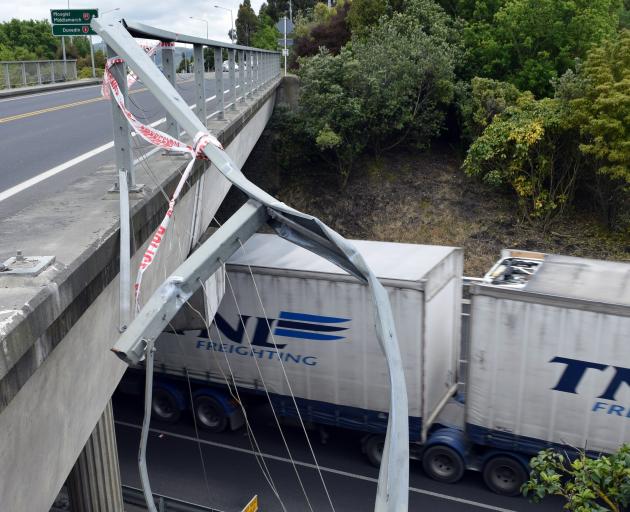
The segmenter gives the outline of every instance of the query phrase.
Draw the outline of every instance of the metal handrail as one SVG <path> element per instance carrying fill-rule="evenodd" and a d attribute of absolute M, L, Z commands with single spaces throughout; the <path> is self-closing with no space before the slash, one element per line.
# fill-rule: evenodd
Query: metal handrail
<path fill-rule="evenodd" d="M 19 64 L 40 63 L 38 64 L 47 63 L 64 63 L 62 62 L 71 63 L 75 63 L 78 61 L 75 59 L 68 59 L 66 60 L 27 60 L 5 61 L 0 61 L 0 64 Z"/>
<path fill-rule="evenodd" d="M 205 46 L 216 47 L 235 50 L 252 51 L 263 53 L 279 54 L 281 52 L 253 47 L 238 45 L 215 40 L 177 33 L 143 24 L 135 21 L 129 21 L 122 19 L 123 25 L 132 36 L 136 37 L 159 40 L 165 42 L 177 42 L 191 44 L 200 44 Z"/>

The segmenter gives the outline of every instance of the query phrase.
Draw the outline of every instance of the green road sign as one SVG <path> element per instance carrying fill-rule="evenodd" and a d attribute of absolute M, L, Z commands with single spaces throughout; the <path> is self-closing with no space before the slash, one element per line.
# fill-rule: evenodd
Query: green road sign
<path fill-rule="evenodd" d="M 96 31 L 93 31 L 89 25 L 74 24 L 72 25 L 53 25 L 52 30 L 53 35 L 58 36 L 68 36 L 91 35 L 96 35 Z"/>
<path fill-rule="evenodd" d="M 83 24 L 88 25 L 93 17 L 98 17 L 98 9 L 51 9 L 51 19 L 52 25 L 62 25 Z M 54 34 L 58 36 L 62 34 Z"/>

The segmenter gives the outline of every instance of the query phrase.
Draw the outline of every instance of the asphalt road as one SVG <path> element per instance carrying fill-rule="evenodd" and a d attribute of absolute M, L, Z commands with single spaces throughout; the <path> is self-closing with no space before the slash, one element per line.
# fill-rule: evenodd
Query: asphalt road
<path fill-rule="evenodd" d="M 0 100 L 0 215 L 0 219 L 9 216 L 39 199 L 51 196 L 82 176 L 95 172 L 101 165 L 113 162 L 113 149 L 102 147 L 113 140 L 111 102 L 100 97 L 100 86 L 83 87 Z M 134 84 L 130 97 L 130 109 L 141 121 L 149 123 L 163 118 L 164 112 L 153 95 L 140 84 Z M 193 104 L 195 93 L 192 75 L 183 75 L 178 78 L 177 88 L 189 105 Z M 28 181 L 47 172 L 58 170 L 60 165 L 64 170 L 30 187 Z M 206 79 L 206 97 L 212 97 L 215 93 L 215 83 L 213 79 Z M 140 147 L 146 148 L 146 144 L 134 137 L 135 159 L 140 155 Z M 215 111 L 216 100 L 210 100 L 207 107 L 209 114 Z M 224 87 L 229 85 L 228 74 L 224 73 Z M 157 128 L 165 128 L 164 123 Z"/>
<path fill-rule="evenodd" d="M 182 418 L 176 426 L 153 421 L 148 445 L 147 458 L 153 492 L 216 508 L 228 512 L 239 511 L 255 493 L 259 496 L 260 510 L 267 512 L 283 511 L 282 506 L 265 479 L 244 430 L 215 434 L 200 432 L 200 443 L 196 438 L 192 418 Z M 319 433 L 312 431 L 310 438 L 336 512 L 356 512 L 373 510 L 378 471 L 367 462 L 359 447 L 359 436 L 354 432 L 332 429 L 327 444 L 321 444 Z M 462 481 L 454 485 L 442 484 L 425 477 L 418 462 L 412 460 L 410 471 L 410 492 L 409 511 L 520 511 L 560 511 L 563 504 L 554 498 L 536 506 L 523 498 L 508 498 L 497 496 L 485 488 L 479 474 L 468 472 Z M 269 411 L 264 404 L 249 409 L 254 432 L 277 491 L 287 511 L 309 511 L 308 504 Z M 140 487 L 137 465 L 137 455 L 142 417 L 142 402 L 140 398 L 116 394 L 114 401 L 118 449 L 123 484 Z M 302 430 L 288 425 L 284 430 L 287 441 L 313 510 L 319 512 L 332 510 L 306 445 Z"/>

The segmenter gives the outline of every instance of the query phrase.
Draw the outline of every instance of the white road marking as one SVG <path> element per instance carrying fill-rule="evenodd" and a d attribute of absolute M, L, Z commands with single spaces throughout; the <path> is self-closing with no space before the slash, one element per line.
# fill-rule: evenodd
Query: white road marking
<path fill-rule="evenodd" d="M 112 141 L 95 148 L 72 159 L 56 166 L 16 185 L 4 191 L 0 192 L 0 202 L 5 200 L 45 180 L 68 169 L 69 168 L 97 155 L 113 147 L 114 143 Z M 134 165 L 142 160 L 159 151 L 159 148 L 155 148 L 143 156 L 135 160 Z M 167 118 L 162 118 L 150 124 L 151 128 L 157 126 L 165 122 Z M 206 103 L 216 98 L 216 94 L 206 99 Z M 217 111 L 207 116 L 207 119 L 217 114 Z M 188 106 L 192 109 L 196 107 L 196 103 Z M 135 132 L 131 136 L 133 137 L 137 136 Z M 223 92 L 229 92 L 229 88 Z M 225 107 L 231 106 L 231 102 Z M 236 89 L 240 86 L 236 84 Z"/>
<path fill-rule="evenodd" d="M 427 495 L 438 498 L 498 512 L 515 512 L 514 510 L 499 507 L 492 505 L 440 493 L 414 487 L 409 487 L 410 492 Z M 150 429 L 151 432 L 158 434 L 195 442 L 199 441 L 200 443 L 241 453 L 252 455 L 257 455 L 256 452 L 247 449 L 216 442 L 175 433 L 168 431 L 156 429 Z M 321 471 L 374 483 L 378 482 L 377 478 L 361 475 L 323 466 L 318 466 Z M 292 463 L 290 459 L 266 453 L 260 453 L 261 456 L 269 459 L 288 463 Z M 119 425 L 141 430 L 141 426 L 126 422 L 116 420 L 115 423 Z M 313 469 L 318 469 L 314 464 L 294 460 L 296 465 Z"/>

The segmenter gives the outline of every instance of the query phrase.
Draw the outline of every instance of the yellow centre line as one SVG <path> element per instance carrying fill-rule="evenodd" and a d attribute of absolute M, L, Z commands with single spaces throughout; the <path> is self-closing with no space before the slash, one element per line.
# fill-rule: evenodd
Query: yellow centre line
<path fill-rule="evenodd" d="M 105 100 L 106 99 L 101 96 L 93 98 L 56 106 L 34 111 L 1 118 L 0 119 L 0 124 L 22 119 L 60 110 Z M 132 94 L 143 92 L 149 90 L 145 87 L 128 92 Z M 186 80 L 182 80 L 178 83 L 180 84 L 193 81 L 195 79 L 188 79 Z"/>

